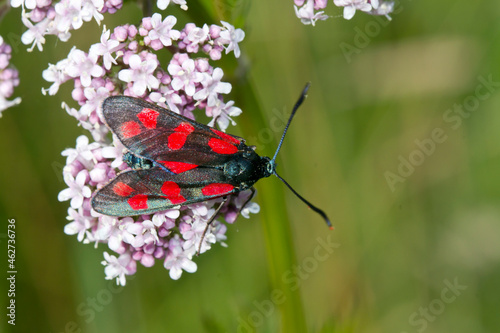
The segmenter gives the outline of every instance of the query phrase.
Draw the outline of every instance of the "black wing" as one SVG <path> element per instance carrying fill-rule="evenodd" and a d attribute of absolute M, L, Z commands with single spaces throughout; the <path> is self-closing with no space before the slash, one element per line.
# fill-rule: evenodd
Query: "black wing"
<path fill-rule="evenodd" d="M 146 214 L 172 208 L 178 205 L 185 205 L 200 202 L 238 192 L 248 188 L 232 182 L 225 177 L 223 171 L 217 169 L 200 167 L 177 174 L 171 174 L 158 167 L 145 170 L 134 170 L 122 172 L 96 193 L 92 200 L 92 207 L 98 212 L 106 215 L 117 216 L 130 216 Z"/>
<path fill-rule="evenodd" d="M 102 113 L 107 124 L 120 140 L 134 155 L 154 161 L 163 165 L 175 173 L 175 168 L 171 170 L 168 162 L 176 163 L 177 170 L 185 171 L 200 165 L 213 166 L 220 166 L 230 160 L 232 155 L 247 148 L 242 139 L 222 132 L 208 126 L 199 123 L 169 110 L 133 97 L 123 96 L 113 96 L 108 98 L 103 102 Z"/>

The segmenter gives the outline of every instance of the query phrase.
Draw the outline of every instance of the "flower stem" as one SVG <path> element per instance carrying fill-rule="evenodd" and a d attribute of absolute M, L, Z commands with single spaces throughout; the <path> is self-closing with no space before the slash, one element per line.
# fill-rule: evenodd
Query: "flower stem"
<path fill-rule="evenodd" d="M 151 17 L 153 12 L 152 11 L 152 1 L 150 0 L 141 0 L 143 15 L 145 17 Z"/>

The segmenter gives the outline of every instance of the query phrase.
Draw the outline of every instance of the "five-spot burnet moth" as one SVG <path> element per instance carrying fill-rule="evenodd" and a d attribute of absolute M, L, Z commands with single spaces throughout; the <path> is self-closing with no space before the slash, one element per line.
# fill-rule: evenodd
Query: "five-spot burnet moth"
<path fill-rule="evenodd" d="M 128 150 L 124 155 L 124 161 L 133 169 L 119 174 L 105 186 L 97 191 L 91 200 L 94 210 L 105 215 L 118 216 L 130 216 L 147 214 L 175 207 L 222 197 L 249 189 L 260 179 L 274 174 L 296 195 L 312 209 L 323 217 L 329 227 L 333 228 L 326 214 L 303 198 L 283 179 L 277 174 L 275 161 L 291 121 L 298 108 L 305 99 L 309 84 L 307 84 L 293 109 L 273 158 L 263 157 L 254 152 L 254 147 L 247 146 L 242 138 L 231 135 L 192 120 L 169 110 L 133 97 L 123 96 L 110 96 L 103 102 L 102 111 L 105 122 Z M 212 222 L 225 201 L 224 199 L 208 223 Z"/>

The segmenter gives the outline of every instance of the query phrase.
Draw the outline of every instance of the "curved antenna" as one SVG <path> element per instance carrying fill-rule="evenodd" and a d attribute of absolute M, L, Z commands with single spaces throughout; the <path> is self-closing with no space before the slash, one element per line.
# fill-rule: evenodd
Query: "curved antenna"
<path fill-rule="evenodd" d="M 313 205 L 300 195 L 281 177 L 274 170 L 274 174 L 300 199 L 310 208 L 317 213 L 322 216 L 326 223 L 332 231 L 334 228 L 329 219 L 325 213 L 320 209 Z"/>
<path fill-rule="evenodd" d="M 334 229 L 330 221 L 325 213 L 320 209 L 313 205 L 308 201 L 296 192 L 285 180 L 276 173 L 275 166 L 276 168 L 275 160 L 280 149 L 282 145 L 289 126 L 297 110 L 303 102 L 305 100 L 307 92 L 310 86 L 309 81 L 304 88 L 301 94 L 292 111 L 281 138 L 279 144 L 273 157 L 270 162 L 273 167 L 273 174 L 276 176 L 300 199 L 311 209 L 317 213 L 322 216 L 328 226 L 332 231 Z"/>
<path fill-rule="evenodd" d="M 307 92 L 310 86 L 310 82 L 308 82 L 302 92 L 292 111 L 281 138 L 279 144 L 273 157 L 271 161 L 274 164 L 276 158 L 278 153 L 281 148 L 284 139 L 291 121 L 300 105 L 302 104 L 306 97 Z"/>

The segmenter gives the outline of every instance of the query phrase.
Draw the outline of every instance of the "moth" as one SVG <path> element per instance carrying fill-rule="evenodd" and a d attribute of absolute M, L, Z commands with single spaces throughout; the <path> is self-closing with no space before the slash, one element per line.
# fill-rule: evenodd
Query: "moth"
<path fill-rule="evenodd" d="M 276 157 L 281 147 L 291 121 L 297 110 L 304 100 L 309 87 L 308 83 L 293 109 L 273 158 L 258 155 L 252 146 L 247 146 L 244 139 L 223 132 L 138 98 L 123 96 L 112 96 L 105 99 L 102 106 L 102 114 L 107 125 L 127 149 L 123 159 L 132 170 L 122 172 L 94 194 L 91 203 L 94 210 L 102 214 L 121 217 L 148 214 L 182 205 L 186 205 L 221 197 L 224 198 L 207 224 L 212 222 L 230 194 L 251 189 L 258 180 L 274 174 L 296 195 L 313 210 L 322 216 L 328 226 L 333 229 L 326 214 L 303 198 L 282 178 L 276 172 Z"/>

